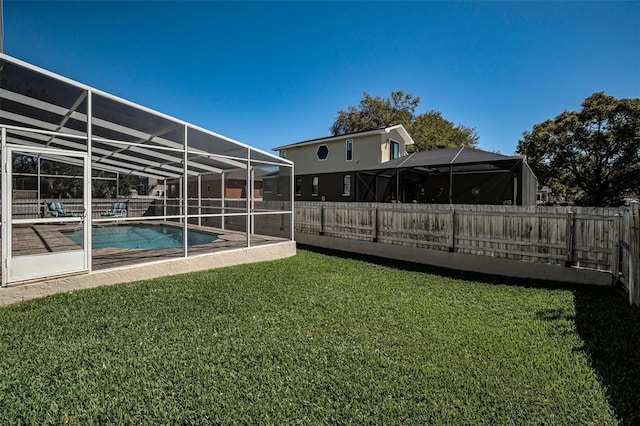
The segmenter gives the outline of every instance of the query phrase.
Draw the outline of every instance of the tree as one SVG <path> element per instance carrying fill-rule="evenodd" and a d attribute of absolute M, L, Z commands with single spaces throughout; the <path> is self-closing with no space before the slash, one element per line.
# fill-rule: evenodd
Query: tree
<path fill-rule="evenodd" d="M 547 120 L 534 126 L 532 130 L 523 133 L 523 139 L 519 141 L 516 152 L 527 156 L 528 162 L 537 176 L 540 182 L 579 204 L 594 206 L 614 205 L 627 194 L 640 193 L 640 99 L 617 99 L 602 92 L 598 92 L 583 100 L 581 111 L 564 111 L 552 120 Z"/>
<path fill-rule="evenodd" d="M 45 198 L 82 198 L 84 189 L 83 184 L 84 174 L 82 166 L 67 163 L 27 154 L 18 154 L 13 156 L 13 184 L 15 189 L 31 190 L 35 192 L 40 186 L 40 195 Z M 146 186 L 147 178 L 121 174 L 117 180 L 115 173 L 98 170 L 93 170 L 92 187 L 92 198 L 115 198 L 118 193 L 122 196 L 129 196 L 131 189 Z M 38 185 L 38 169 L 40 169 L 40 185 Z"/>
<path fill-rule="evenodd" d="M 338 110 L 338 116 L 331 128 L 333 135 L 339 135 L 375 129 L 381 127 L 399 124 L 407 126 L 415 119 L 414 112 L 420 101 L 420 97 L 414 97 L 410 94 L 406 94 L 402 91 L 396 91 L 391 93 L 390 98 L 384 99 L 377 97 L 373 97 L 364 91 L 364 99 L 360 101 L 359 106 L 349 106 L 346 111 Z"/>
<path fill-rule="evenodd" d="M 478 137 L 474 128 L 470 128 L 463 125 L 456 126 L 451 122 L 443 118 L 440 112 L 433 110 L 418 116 L 409 127 L 408 131 L 411 134 L 416 146 L 416 151 L 428 150 L 442 148 L 448 148 L 464 146 L 469 147 L 475 147 L 478 141 Z"/>
<path fill-rule="evenodd" d="M 337 118 L 330 129 L 333 135 L 340 135 L 369 130 L 392 125 L 403 124 L 414 140 L 416 150 L 425 150 L 437 148 L 465 146 L 477 146 L 478 138 L 475 129 L 460 125 L 456 126 L 451 122 L 443 118 L 440 112 L 432 111 L 416 116 L 415 111 L 420 102 L 420 98 L 400 91 L 394 91 L 387 100 L 380 97 L 373 97 L 364 91 L 364 99 L 356 106 L 349 106 L 347 110 L 339 110 Z"/>

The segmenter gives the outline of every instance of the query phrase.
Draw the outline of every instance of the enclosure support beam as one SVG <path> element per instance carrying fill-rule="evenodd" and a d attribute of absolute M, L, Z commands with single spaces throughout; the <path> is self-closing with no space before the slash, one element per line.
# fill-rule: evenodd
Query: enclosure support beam
<path fill-rule="evenodd" d="M 251 157 L 251 150 L 247 147 L 247 162 L 246 187 L 246 211 L 247 215 L 246 220 L 246 246 L 250 248 L 250 242 L 251 234 L 250 230 L 251 210 L 251 202 L 250 204 L 251 196 Z"/>
<path fill-rule="evenodd" d="M 295 202 L 295 193 L 296 189 L 295 186 L 296 182 L 295 180 L 294 165 L 292 165 L 290 169 L 290 189 L 291 187 L 290 194 L 290 240 L 295 240 L 295 210 L 294 206 Z"/>
<path fill-rule="evenodd" d="M 8 261 L 11 236 L 9 232 L 9 222 L 11 218 L 10 204 L 11 200 L 10 191 L 11 177 L 9 174 L 9 164 L 7 144 L 7 137 L 6 128 L 1 128 L 1 146 L 2 168 L 2 180 L 1 191 L 2 195 L 1 218 L 2 264 L 1 287 L 7 286 L 9 269 Z"/>
<path fill-rule="evenodd" d="M 202 225 L 201 221 L 202 207 L 202 176 L 200 173 L 198 176 L 198 183 L 197 181 L 198 188 L 197 190 L 198 194 L 198 225 L 200 226 Z"/>
<path fill-rule="evenodd" d="M 42 157 L 38 156 L 37 167 L 37 194 L 38 206 L 42 205 L 41 204 L 41 158 Z"/>
<path fill-rule="evenodd" d="M 250 177 L 251 179 L 250 194 L 251 192 L 250 200 L 251 204 L 250 211 L 250 215 L 251 219 L 250 224 L 251 224 L 250 231 L 253 234 L 255 231 L 255 196 L 254 192 L 255 190 L 254 186 L 255 178 L 255 168 L 251 167 Z"/>
<path fill-rule="evenodd" d="M 225 173 L 226 172 L 222 171 L 221 176 L 221 215 L 222 213 L 221 220 L 221 229 L 225 230 Z"/>
<path fill-rule="evenodd" d="M 184 127 L 184 142 L 183 165 L 183 188 L 182 190 L 184 195 L 183 200 L 183 216 L 184 220 L 183 225 L 183 251 L 184 257 L 188 257 L 188 227 L 187 229 L 188 221 L 188 167 L 187 160 L 188 162 L 187 150 L 188 152 L 187 145 L 188 129 L 186 125 Z"/>
<path fill-rule="evenodd" d="M 163 215 L 166 221 L 167 211 L 167 182 L 166 177 L 163 181 L 164 190 L 163 193 Z"/>
<path fill-rule="evenodd" d="M 453 184 L 452 171 L 452 167 L 453 166 L 449 165 L 449 204 L 453 204 Z"/>
<path fill-rule="evenodd" d="M 84 160 L 84 181 L 85 185 L 84 194 L 84 209 L 85 215 L 83 219 L 85 247 L 85 265 L 88 271 L 92 272 L 92 219 L 93 215 L 92 210 L 92 143 L 92 90 L 87 90 L 87 156 Z"/>

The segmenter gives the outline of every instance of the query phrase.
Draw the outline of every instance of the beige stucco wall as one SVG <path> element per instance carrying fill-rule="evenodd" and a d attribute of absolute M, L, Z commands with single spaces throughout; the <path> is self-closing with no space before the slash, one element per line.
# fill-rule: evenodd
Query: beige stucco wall
<path fill-rule="evenodd" d="M 403 139 L 400 135 L 397 130 L 393 129 L 388 134 L 383 136 L 382 145 L 382 161 L 380 162 L 385 162 L 391 160 L 390 156 L 391 152 L 390 148 L 391 146 L 389 140 L 392 140 L 400 144 L 399 151 L 399 155 L 402 156 L 406 155 L 406 147 L 405 143 Z"/>
<path fill-rule="evenodd" d="M 353 138 L 347 138 L 326 142 L 321 142 L 287 149 L 287 159 L 294 161 L 296 174 L 305 174 L 339 172 L 356 170 L 379 164 L 382 155 L 381 148 L 381 135 L 371 135 L 367 137 Z M 326 160 L 319 160 L 316 154 L 319 146 L 326 145 L 329 150 L 329 154 Z M 353 139 L 353 161 L 346 161 L 346 140 Z"/>
<path fill-rule="evenodd" d="M 375 166 L 390 159 L 390 151 L 388 139 L 392 139 L 400 144 L 400 154 L 403 155 L 405 151 L 404 141 L 396 131 L 392 130 L 391 132 L 357 137 L 349 137 L 292 147 L 286 148 L 286 158 L 294 162 L 296 174 L 330 173 L 337 172 L 345 172 L 364 169 Z M 329 154 L 326 160 L 318 160 L 316 153 L 319 145 L 327 145 Z M 353 140 L 353 161 L 346 161 L 346 143 L 349 139 Z"/>

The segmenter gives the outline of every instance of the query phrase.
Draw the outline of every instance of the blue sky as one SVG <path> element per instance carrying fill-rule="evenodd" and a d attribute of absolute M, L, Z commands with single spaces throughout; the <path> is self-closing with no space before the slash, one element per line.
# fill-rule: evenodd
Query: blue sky
<path fill-rule="evenodd" d="M 211 2 L 125 1 L 41 2 L 4 0 L 4 53 L 131 101 L 268 151 L 277 146 L 328 135 L 338 110 L 359 103 L 365 91 L 374 96 L 388 97 L 393 90 L 402 90 L 422 98 L 417 114 L 435 109 L 451 122 L 477 128 L 480 148 L 512 155 L 523 132 L 565 110 L 577 110 L 584 99 L 598 90 L 620 98 L 640 98 L 640 2 Z"/>

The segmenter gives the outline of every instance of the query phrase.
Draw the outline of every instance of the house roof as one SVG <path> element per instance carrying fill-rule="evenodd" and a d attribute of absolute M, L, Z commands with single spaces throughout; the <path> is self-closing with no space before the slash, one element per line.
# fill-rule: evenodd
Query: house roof
<path fill-rule="evenodd" d="M 365 169 L 369 171 L 409 168 L 429 168 L 434 169 L 451 166 L 488 164 L 507 161 L 520 161 L 524 158 L 520 156 L 507 156 L 500 154 L 485 151 L 473 148 L 459 147 L 461 148 L 450 148 L 425 151 L 418 151 L 402 157 Z"/>
<path fill-rule="evenodd" d="M 393 126 L 385 127 L 369 130 L 340 135 L 317 138 L 272 148 L 273 151 L 277 151 L 290 148 L 321 143 L 331 142 L 331 141 L 347 139 L 357 137 L 374 135 L 379 134 L 389 133 L 393 130 L 396 130 L 401 135 L 404 140 L 406 145 L 410 145 L 414 144 L 414 141 L 406 130 L 403 125 L 399 124 Z"/>

